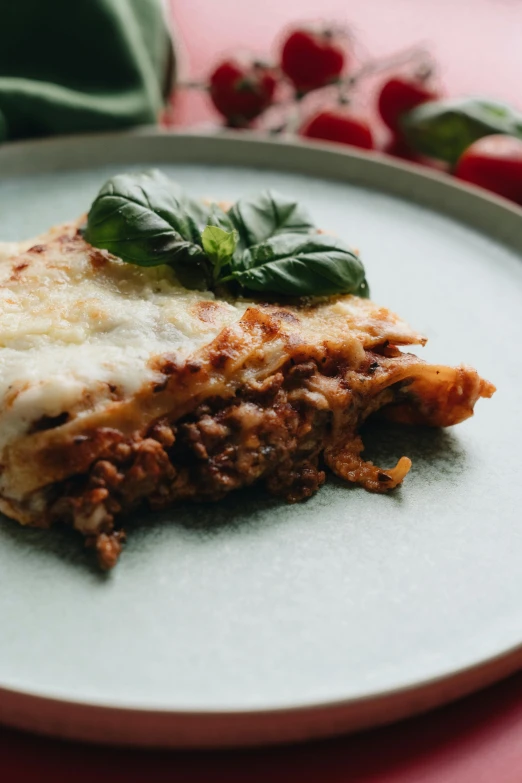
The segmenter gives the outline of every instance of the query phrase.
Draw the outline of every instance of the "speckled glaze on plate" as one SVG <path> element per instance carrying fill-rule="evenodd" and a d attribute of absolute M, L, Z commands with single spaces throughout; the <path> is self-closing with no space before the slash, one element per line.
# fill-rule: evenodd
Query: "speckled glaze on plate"
<path fill-rule="evenodd" d="M 386 465 L 405 453 L 413 459 L 413 468 L 402 488 L 389 496 L 375 496 L 332 480 L 309 502 L 288 506 L 253 489 L 212 505 L 182 507 L 129 522 L 129 542 L 117 568 L 107 576 L 96 572 L 78 537 L 71 534 L 27 529 L 0 518 L 0 719 L 11 724 L 56 735 L 99 741 L 163 746 L 224 745 L 304 739 L 388 721 L 439 704 L 503 676 L 522 664 L 522 484 L 520 470 L 522 363 L 517 351 L 522 324 L 522 212 L 504 201 L 452 183 L 450 179 L 374 156 L 231 135 L 197 136 L 139 133 L 8 145 L 0 148 L 0 240 L 20 240 L 85 211 L 105 178 L 118 171 L 159 166 L 197 195 L 230 200 L 249 190 L 272 187 L 303 200 L 317 222 L 361 249 L 374 299 L 396 311 L 431 339 L 420 355 L 435 362 L 472 364 L 499 388 L 492 400 L 478 402 L 476 417 L 448 431 L 393 427 L 370 431 L 366 439 L 368 455 Z"/>

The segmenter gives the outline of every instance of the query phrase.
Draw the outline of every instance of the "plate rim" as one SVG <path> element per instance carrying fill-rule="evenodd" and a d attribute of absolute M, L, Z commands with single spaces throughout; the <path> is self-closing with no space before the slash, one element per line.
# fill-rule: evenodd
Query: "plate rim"
<path fill-rule="evenodd" d="M 3 685 L 0 676 L 0 721 L 19 728 L 60 737 L 113 744 L 130 744 L 154 747 L 213 747 L 298 741 L 366 728 L 410 716 L 452 701 L 507 676 L 522 666 L 522 639 L 519 644 L 471 665 L 462 667 L 447 674 L 366 696 L 275 708 L 227 710 L 171 710 L 73 700 Z M 407 200 L 407 188 L 412 181 L 428 183 L 428 188 L 438 189 L 438 206 L 415 201 L 435 213 L 447 215 L 517 252 L 522 254 L 522 208 L 506 199 L 417 164 L 395 160 L 378 152 L 364 152 L 334 144 L 269 139 L 258 134 L 227 131 L 218 133 L 178 132 L 145 126 L 126 132 L 100 133 L 11 142 L 0 147 L 0 180 L 68 170 L 88 170 L 107 163 L 111 148 L 114 152 L 123 139 L 130 150 L 114 162 L 116 166 L 136 159 L 132 149 L 145 150 L 147 142 L 156 149 L 158 161 L 210 163 L 211 157 L 217 165 L 256 166 L 247 160 L 251 153 L 275 161 L 263 167 L 357 185 L 361 170 L 369 173 L 370 183 L 363 186 Z M 104 163 L 91 162 L 88 151 L 97 148 L 103 152 Z M 476 208 L 491 216 L 478 226 Z M 398 174 L 382 186 L 383 172 Z M 179 156 L 165 160 L 164 153 L 169 147 Z M 40 161 L 38 171 L 26 171 L 36 159 Z M 453 198 L 461 200 L 457 215 Z M 217 150 L 226 152 L 225 158 L 218 159 Z M 505 221 L 499 233 L 499 216 Z"/>
<path fill-rule="evenodd" d="M 390 170 L 406 172 L 414 177 L 437 183 L 452 190 L 498 207 L 514 216 L 522 217 L 522 206 L 498 194 L 453 176 L 448 172 L 413 161 L 409 161 L 394 157 L 378 150 L 365 150 L 338 143 L 319 140 L 312 141 L 302 138 L 268 137 L 265 133 L 256 130 L 242 131 L 218 128 L 201 128 L 189 129 L 146 124 L 124 130 L 61 135 L 8 141 L 0 145 L 0 164 L 7 164 L 13 155 L 17 161 L 34 152 L 69 152 L 77 146 L 80 150 L 85 144 L 110 142 L 135 138 L 154 142 L 160 139 L 175 139 L 177 144 L 184 141 L 207 145 L 230 143 L 241 148 L 281 150 L 298 149 L 312 155 L 316 153 L 362 162 L 372 162 Z M 69 166 L 45 165 L 42 170 L 47 172 L 68 170 Z M 14 175 L 7 169 L 0 167 L 0 180 L 7 179 Z M 326 174 L 323 179 L 340 179 L 344 181 L 345 177 Z M 78 170 L 93 168 L 92 163 L 85 165 L 77 165 Z M 396 193 L 395 188 L 390 188 L 389 193 Z M 237 165 L 246 165 L 241 160 Z M 189 156 L 187 162 L 192 162 Z M 295 170 L 290 167 L 287 171 Z"/>
<path fill-rule="evenodd" d="M 248 710 L 166 710 L 116 706 L 52 697 L 0 686 L 0 723 L 53 738 L 114 746 L 129 746 L 150 748 L 207 749 L 275 745 L 325 738 L 385 725 L 419 715 L 452 702 L 483 689 L 512 674 L 522 666 L 522 643 L 503 653 L 471 666 L 459 668 L 449 675 L 431 678 L 410 686 L 383 691 L 372 696 L 326 701 L 297 706 Z"/>

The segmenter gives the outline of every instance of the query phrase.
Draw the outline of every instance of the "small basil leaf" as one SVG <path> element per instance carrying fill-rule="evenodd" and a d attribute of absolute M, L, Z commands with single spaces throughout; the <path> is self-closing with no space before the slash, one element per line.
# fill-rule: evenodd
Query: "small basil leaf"
<path fill-rule="evenodd" d="M 92 245 L 109 251 L 124 261 L 144 266 L 171 264 L 180 280 L 185 287 L 206 289 L 211 281 L 211 266 L 201 246 L 200 231 L 206 223 L 208 209 L 187 197 L 180 188 L 159 172 L 153 171 L 139 174 L 118 175 L 106 183 L 91 206 L 84 235 L 86 240 Z"/>
<path fill-rule="evenodd" d="M 233 205 L 228 214 L 239 235 L 239 241 L 241 250 L 265 241 L 272 236 L 282 233 L 307 233 L 313 229 L 313 225 L 305 209 L 293 200 L 285 197 L 274 191 L 265 190 L 260 193 L 242 198 Z"/>
<path fill-rule="evenodd" d="M 441 160 L 453 165 L 467 148 L 475 141 L 485 136 L 495 134 L 506 134 L 522 138 L 522 115 L 503 103 L 476 98 L 468 99 L 432 101 L 422 104 L 401 117 L 402 130 L 408 144 L 419 153 Z"/>
<path fill-rule="evenodd" d="M 242 258 L 242 269 L 235 269 L 231 276 L 244 287 L 258 291 L 269 292 L 291 296 L 322 296 L 343 293 L 355 293 L 364 289 L 364 268 L 358 257 L 342 242 L 334 237 L 318 234 L 306 236 L 291 233 L 278 235 L 244 251 Z"/>
<path fill-rule="evenodd" d="M 228 232 L 217 226 L 208 225 L 201 234 L 202 240 L 203 248 L 207 255 L 210 259 L 214 266 L 214 279 L 218 279 L 221 269 L 230 263 L 236 247 L 237 241 L 237 234 L 235 230 Z"/>

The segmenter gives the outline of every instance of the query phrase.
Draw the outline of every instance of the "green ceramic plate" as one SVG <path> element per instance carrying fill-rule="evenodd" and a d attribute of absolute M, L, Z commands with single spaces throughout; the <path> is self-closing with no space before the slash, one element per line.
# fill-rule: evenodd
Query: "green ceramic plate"
<path fill-rule="evenodd" d="M 70 737 L 158 745 L 209 745 L 302 739 L 387 721 L 438 704 L 502 676 L 522 663 L 522 480 L 520 476 L 522 363 L 518 352 L 522 321 L 522 213 L 506 202 L 454 184 L 450 179 L 374 156 L 225 135 L 219 137 L 133 134 L 56 140 L 0 148 L 0 239 L 15 241 L 84 212 L 104 179 L 117 171 L 158 165 L 197 195 L 231 200 L 247 191 L 270 186 L 304 201 L 317 222 L 361 249 L 375 300 L 397 311 L 431 339 L 423 357 L 449 363 L 468 362 L 499 387 L 494 399 L 478 403 L 476 417 L 449 432 L 388 427 L 367 437 L 369 455 L 386 464 L 407 453 L 415 466 L 401 489 L 390 496 L 377 496 L 330 481 L 311 501 L 289 507 L 252 490 L 206 507 L 184 506 L 162 515 L 135 520 L 120 564 L 108 577 L 98 574 L 76 536 L 25 529 L 0 519 L 0 718 L 15 725 Z"/>

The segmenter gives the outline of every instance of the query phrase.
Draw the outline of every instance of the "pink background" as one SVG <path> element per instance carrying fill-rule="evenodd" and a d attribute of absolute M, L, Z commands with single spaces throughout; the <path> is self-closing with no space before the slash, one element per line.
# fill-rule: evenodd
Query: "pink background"
<path fill-rule="evenodd" d="M 231 783 L 313 783 L 496 783 L 520 783 L 522 779 L 522 674 L 478 694 L 422 717 L 359 735 L 295 747 L 219 753 L 159 753 L 93 748 L 27 736 L 9 729 L 0 729 L 0 779 L 9 783 L 26 783 L 47 780 L 57 783 L 104 781 L 112 783 L 222 782 Z M 522 106 L 522 0 L 314 0 L 262 0 L 256 4 L 247 0 L 170 0 L 182 54 L 183 77 L 202 77 L 218 56 L 243 46 L 263 55 L 286 24 L 299 20 L 323 18 L 350 24 L 370 56 L 382 56 L 416 43 L 425 43 L 437 59 L 446 90 L 452 94 L 479 93 L 507 100 Z M 177 125 L 217 119 L 204 96 L 180 95 L 173 114 Z"/>

